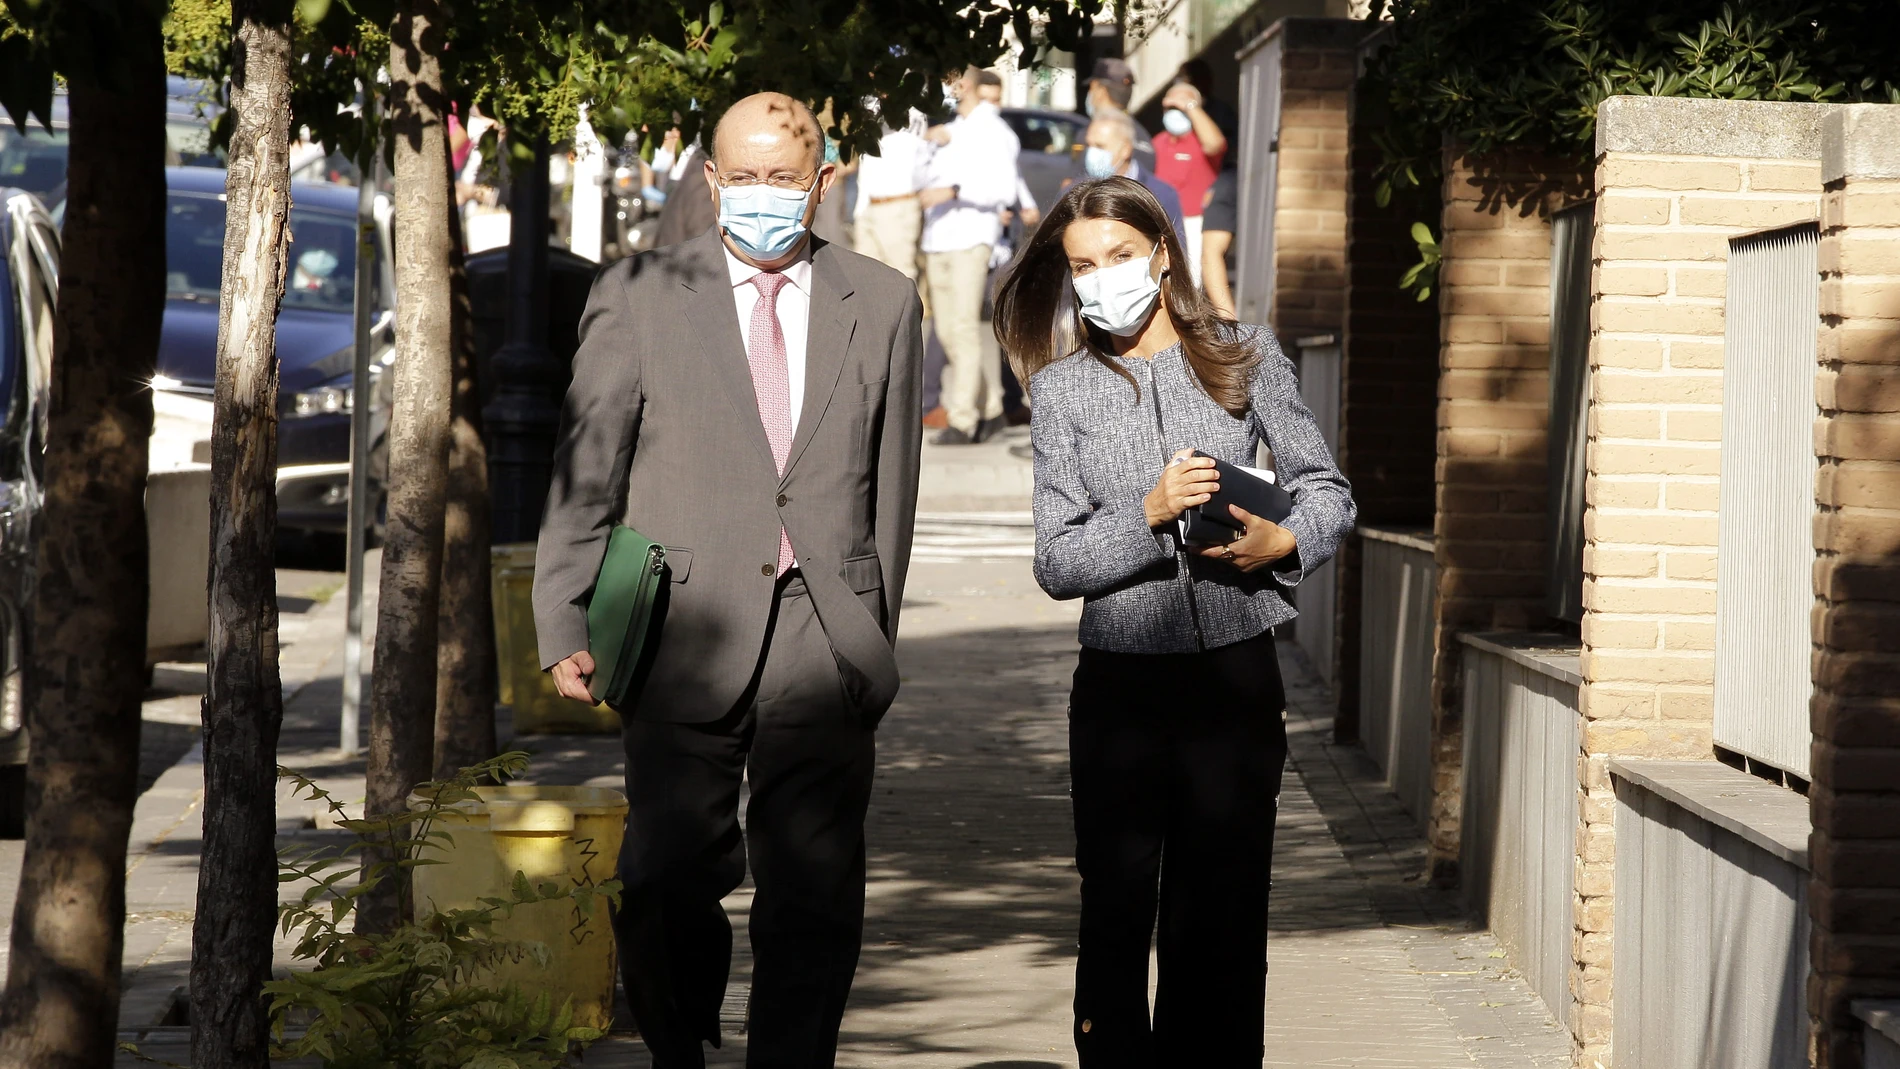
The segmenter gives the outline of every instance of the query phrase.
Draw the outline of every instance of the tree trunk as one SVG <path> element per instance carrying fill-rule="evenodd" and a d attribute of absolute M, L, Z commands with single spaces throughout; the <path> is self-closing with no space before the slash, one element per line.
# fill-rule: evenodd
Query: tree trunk
<path fill-rule="evenodd" d="M 40 1069 L 103 1069 L 112 1063 L 119 1007 L 127 845 L 136 794 L 149 575 L 144 499 L 153 411 L 149 387 L 160 337 L 165 275 L 164 72 L 160 26 L 147 4 L 123 0 L 87 17 L 109 19 L 117 43 L 110 90 L 91 78 L 73 78 L 70 92 L 69 207 L 66 214 L 46 447 L 25 715 L 31 742 L 26 840 L 14 913 L 5 998 L 0 1003 L 0 1066 Z"/>
<path fill-rule="evenodd" d="M 480 417 L 481 402 L 473 342 L 470 300 L 452 184 L 445 204 L 451 241 L 450 304 L 453 386 L 439 631 L 434 775 L 438 778 L 452 777 L 459 769 L 493 757 L 498 747 L 495 726 L 495 652 L 492 622 L 489 501 L 486 451 Z"/>
<path fill-rule="evenodd" d="M 268 1069 L 269 1031 L 262 986 L 270 977 L 277 898 L 274 809 L 276 752 L 282 713 L 274 575 L 277 371 L 275 325 L 284 290 L 290 198 L 288 142 L 290 120 L 291 8 L 288 0 L 232 0 L 233 60 L 232 108 L 236 124 L 229 151 L 212 453 L 209 665 L 203 716 L 205 803 L 190 982 L 193 1065 L 199 1069 Z"/>
<path fill-rule="evenodd" d="M 390 31 L 390 129 L 394 142 L 394 219 L 397 298 L 392 420 L 389 432 L 387 516 L 371 699 L 366 814 L 375 817 L 401 811 L 412 788 L 432 771 L 438 630 L 451 395 L 450 308 L 451 239 L 448 231 L 446 113 L 440 59 L 445 43 L 446 19 L 438 0 L 401 0 Z M 400 920 L 402 895 L 394 878 L 364 900 L 358 923 L 385 930 Z"/>

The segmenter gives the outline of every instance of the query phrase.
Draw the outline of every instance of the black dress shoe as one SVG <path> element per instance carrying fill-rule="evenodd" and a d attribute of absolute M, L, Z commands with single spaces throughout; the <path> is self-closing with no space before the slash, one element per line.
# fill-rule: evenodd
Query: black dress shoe
<path fill-rule="evenodd" d="M 931 440 L 932 444 L 941 446 L 968 445 L 974 444 L 974 440 L 969 434 L 955 427 L 949 427 L 937 432 Z"/>
<path fill-rule="evenodd" d="M 1007 417 L 1000 415 L 980 422 L 973 440 L 977 442 L 985 441 L 1006 429 L 1008 425 Z"/>

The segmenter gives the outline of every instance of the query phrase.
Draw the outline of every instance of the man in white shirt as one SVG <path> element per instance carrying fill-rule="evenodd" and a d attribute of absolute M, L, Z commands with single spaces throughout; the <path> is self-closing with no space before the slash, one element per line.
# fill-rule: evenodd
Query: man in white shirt
<path fill-rule="evenodd" d="M 864 154 L 858 158 L 858 198 L 856 203 L 853 241 L 856 250 L 900 271 L 914 282 L 918 277 L 922 217 L 919 193 L 923 185 L 925 164 L 931 147 L 923 136 L 927 124 L 921 114 L 912 109 L 907 126 L 894 129 L 887 125 L 881 138 L 878 155 Z"/>
<path fill-rule="evenodd" d="M 938 145 L 926 167 L 927 184 L 920 197 L 924 210 L 922 247 L 931 316 L 947 360 L 942 395 L 949 425 L 932 440 L 938 444 L 971 444 L 1000 428 L 1004 420 L 1000 360 L 981 343 L 982 313 L 992 248 L 1002 236 L 1001 213 L 1017 202 L 1019 141 L 995 105 L 980 100 L 980 72 L 972 67 L 950 87 L 957 102 L 958 119 L 929 133 Z"/>

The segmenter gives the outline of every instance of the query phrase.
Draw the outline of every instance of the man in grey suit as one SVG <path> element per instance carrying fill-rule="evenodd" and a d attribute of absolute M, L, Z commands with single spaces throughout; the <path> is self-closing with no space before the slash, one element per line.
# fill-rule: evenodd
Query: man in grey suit
<path fill-rule="evenodd" d="M 814 210 L 834 182 L 818 126 L 802 103 L 766 93 L 737 103 L 720 123 L 705 170 L 719 222 L 696 239 L 611 264 L 597 279 L 585 313 L 537 555 L 534 601 L 541 657 L 563 695 L 589 701 L 586 607 L 613 525 L 623 523 L 669 548 L 664 616 L 643 688 L 622 712 L 630 816 L 619 868 L 625 897 L 615 919 L 629 1004 L 658 1069 L 703 1066 L 703 1039 L 717 1045 L 732 933 L 720 903 L 752 866 L 757 889 L 748 924 L 755 956 L 749 1010 L 749 1067 L 830 1067 L 859 951 L 864 911 L 865 819 L 874 768 L 874 729 L 899 687 L 893 649 L 911 545 L 920 449 L 921 310 L 914 286 L 897 271 L 809 235 Z M 752 792 L 743 836 L 736 813 L 743 775 Z"/>

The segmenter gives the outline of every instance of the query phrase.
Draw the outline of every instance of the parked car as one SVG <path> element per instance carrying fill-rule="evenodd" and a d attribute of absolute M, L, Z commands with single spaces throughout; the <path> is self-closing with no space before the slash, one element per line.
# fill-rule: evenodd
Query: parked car
<path fill-rule="evenodd" d="M 1050 109 L 1006 107 L 1001 109 L 1001 115 L 1017 135 L 1020 145 L 1018 171 L 1041 210 L 1046 211 L 1058 200 L 1067 183 L 1085 177 L 1082 159 L 1089 118 L 1085 114 Z M 1141 168 L 1152 171 L 1154 156 L 1152 141 L 1137 121 L 1138 139 L 1133 157 Z"/>
<path fill-rule="evenodd" d="M 13 187 L 36 196 L 57 225 L 64 206 L 69 132 L 68 94 L 61 90 L 53 96 L 50 127 L 31 119 L 23 130 L 0 120 L 0 187 Z M 168 164 L 221 167 L 222 159 L 212 148 L 210 124 L 222 110 L 209 86 L 199 81 L 174 76 L 168 78 L 166 122 Z"/>
<path fill-rule="evenodd" d="M 25 730 L 23 672 L 28 660 L 29 619 L 33 584 L 33 547 L 38 525 L 47 397 L 53 351 L 53 311 L 57 288 L 59 238 L 51 218 L 37 198 L 21 188 L 0 188 L 0 374 L 0 837 L 18 837 L 24 830 L 27 738 Z"/>
<path fill-rule="evenodd" d="M 276 335 L 280 380 L 278 408 L 278 525 L 283 528 L 338 532 L 346 530 L 353 377 L 357 191 L 351 187 L 292 182 L 290 224 L 293 237 Z M 209 398 L 214 386 L 225 225 L 225 171 L 212 168 L 168 168 L 166 306 L 153 389 L 157 392 Z M 382 373 L 392 359 L 394 291 L 390 257 L 387 199 L 378 195 L 372 373 L 377 377 L 371 414 L 371 515 L 381 515 L 389 386 Z"/>

